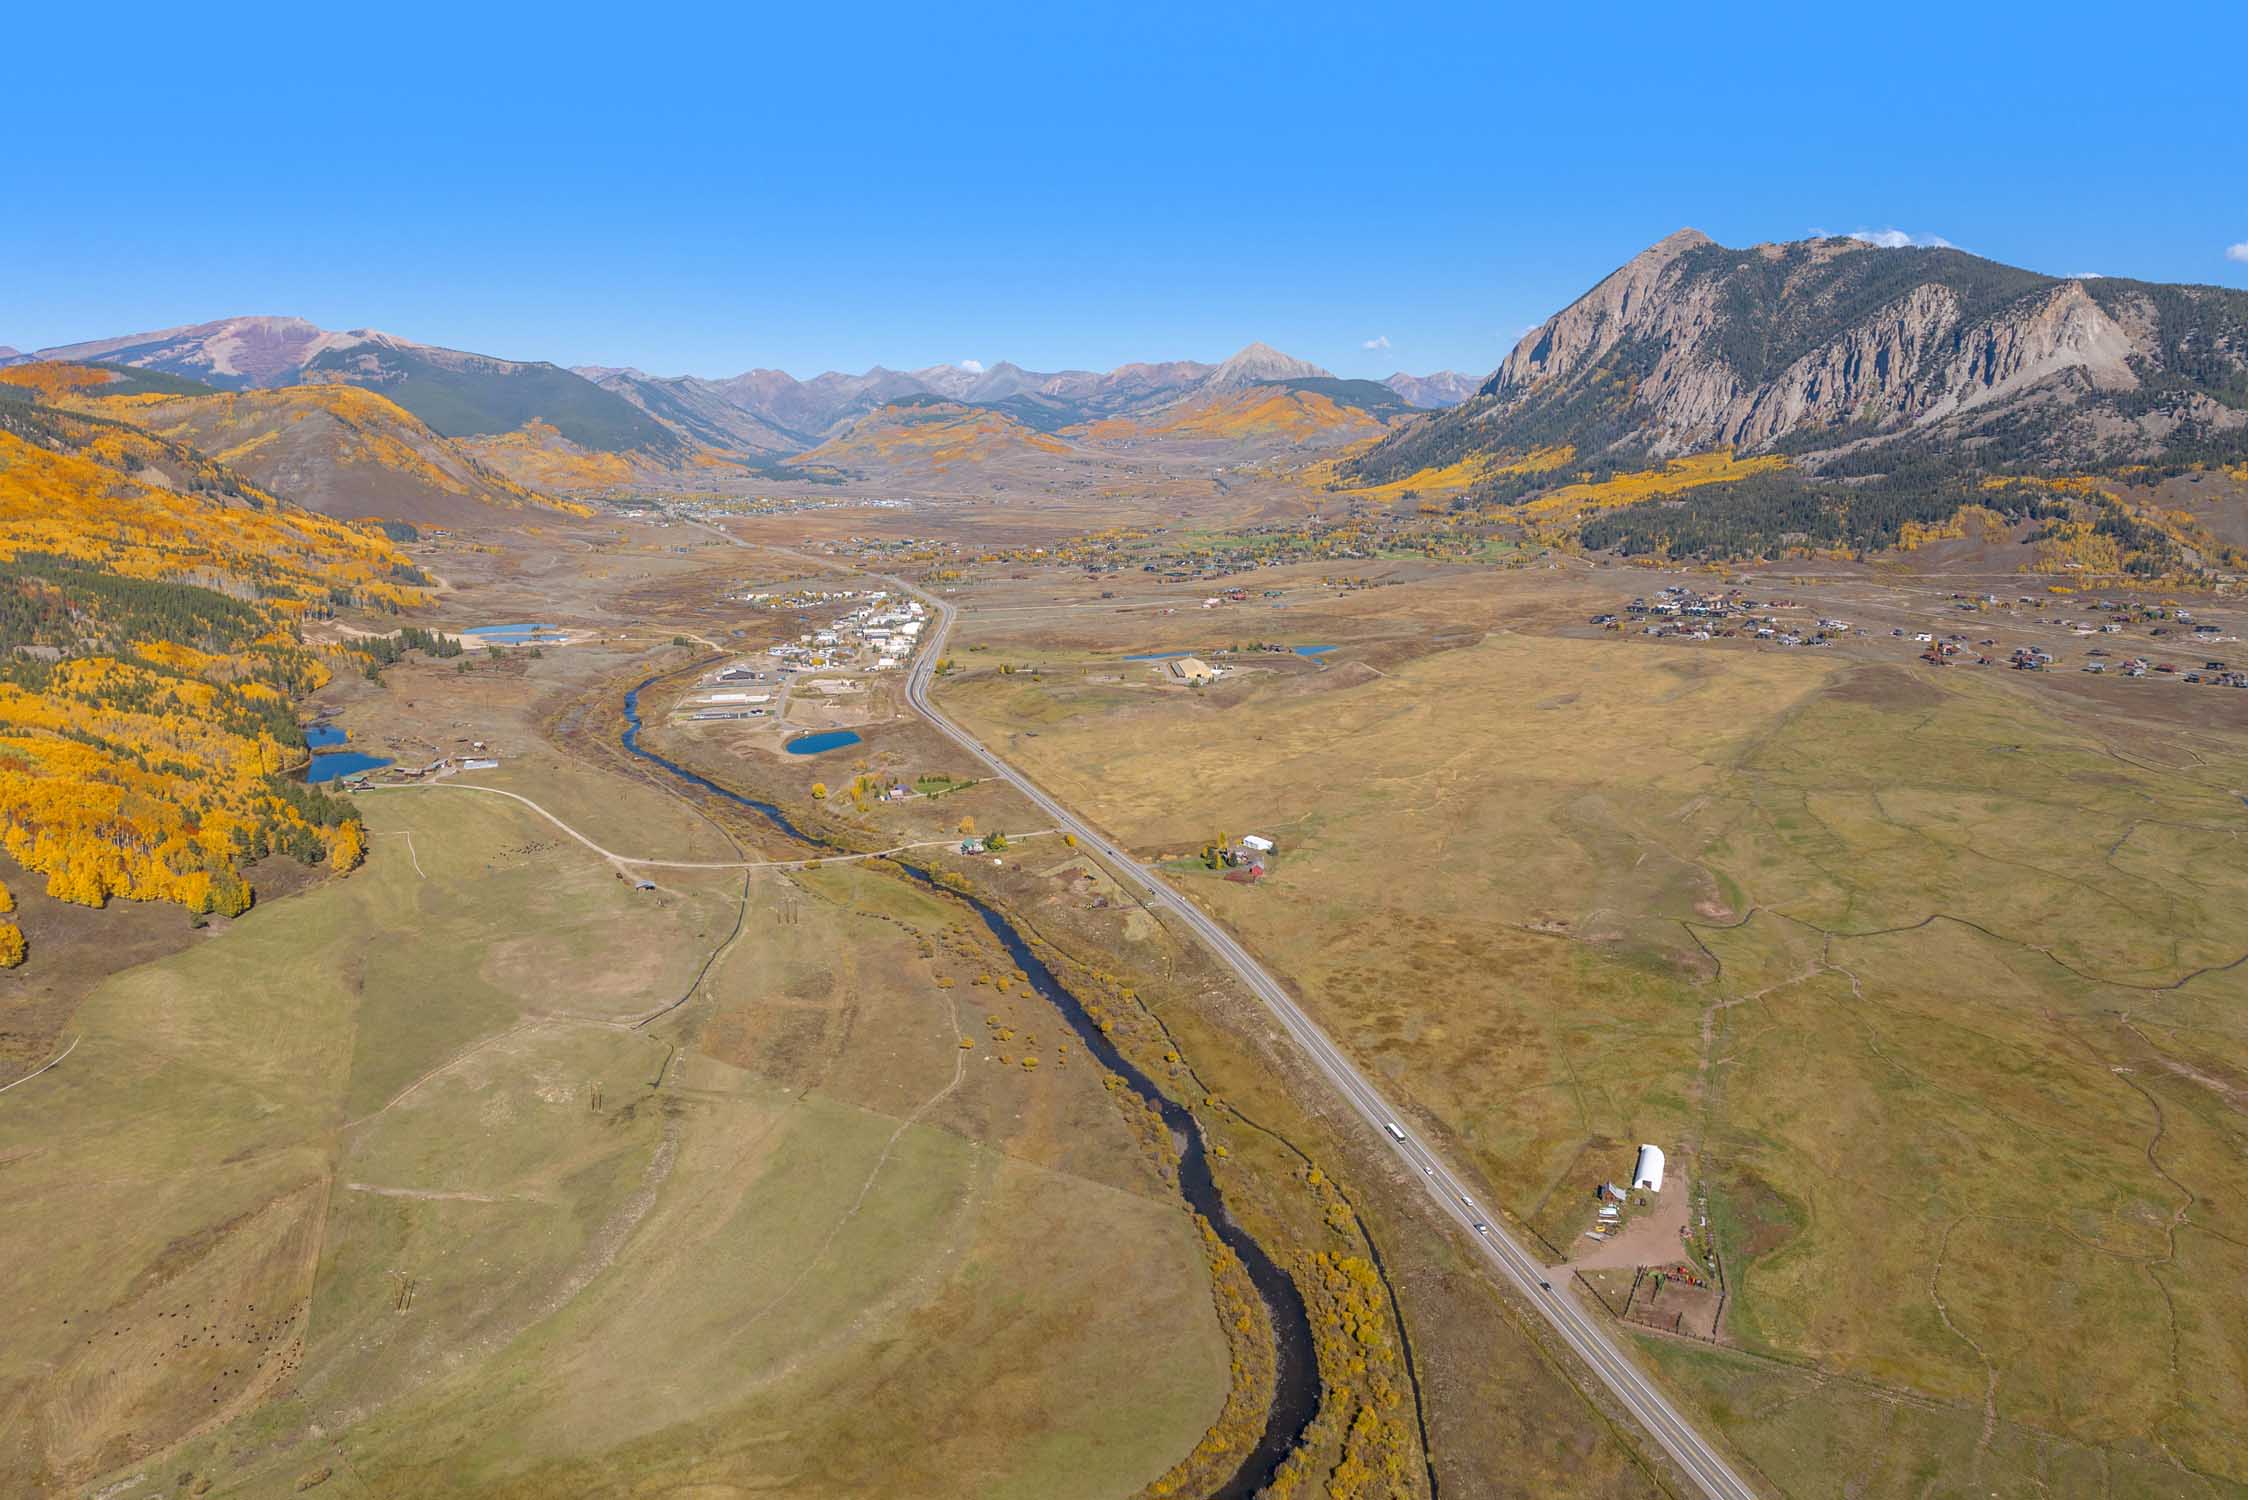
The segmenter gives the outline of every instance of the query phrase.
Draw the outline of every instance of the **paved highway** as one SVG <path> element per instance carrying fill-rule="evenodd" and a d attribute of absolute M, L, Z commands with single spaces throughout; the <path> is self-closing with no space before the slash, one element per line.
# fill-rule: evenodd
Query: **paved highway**
<path fill-rule="evenodd" d="M 928 692 L 956 614 L 955 606 L 899 578 L 881 580 L 921 600 L 935 612 L 936 623 L 907 677 L 907 699 L 914 710 L 1056 821 L 1154 904 L 1180 921 L 1244 982 L 1381 1142 L 1404 1159 L 1440 1210 L 1457 1223 L 1489 1268 L 1513 1284 L 1709 1500 L 1753 1500 L 1757 1493 L 1649 1380 L 1609 1331 L 1561 1287 L 1549 1284 L 1546 1268 L 1501 1227 L 1492 1214 L 1474 1203 L 1458 1176 L 1416 1136 L 1348 1058 L 1296 1004 L 1281 984 L 1224 928 L 937 709 Z M 738 546 L 750 545 L 716 527 L 706 527 Z"/>
<path fill-rule="evenodd" d="M 938 710 L 929 698 L 930 685 L 956 612 L 951 604 L 891 578 L 934 608 L 937 624 L 908 677 L 907 700 L 922 717 L 980 760 L 1137 887 L 1148 900 L 1182 922 L 1247 985 L 1384 1144 L 1403 1157 L 1441 1210 L 1462 1227 L 1489 1266 L 1512 1282 L 1710 1500 L 1752 1500 L 1756 1492 L 1648 1379 L 1609 1332 L 1560 1287 L 1549 1284 L 1544 1266 L 1518 1244 L 1489 1212 L 1475 1205 L 1455 1173 L 1415 1135 L 1345 1055 L 1297 1005 L 1278 981 L 1224 928 Z"/>

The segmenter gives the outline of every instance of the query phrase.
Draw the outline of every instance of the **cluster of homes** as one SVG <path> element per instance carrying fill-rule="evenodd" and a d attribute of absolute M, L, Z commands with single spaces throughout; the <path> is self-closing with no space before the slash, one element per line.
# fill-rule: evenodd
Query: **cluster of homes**
<path fill-rule="evenodd" d="M 2010 613 L 2022 606 L 2036 613 L 2037 628 L 2067 630 L 2081 638 L 2110 638 L 2137 624 L 2176 656 L 2113 654 L 2102 646 L 2089 650 L 2082 671 L 2131 677 L 2170 676 L 2189 683 L 2248 688 L 2248 672 L 2204 651 L 2210 646 L 2237 638 L 2222 633 L 2222 627 L 2168 601 L 2158 604 L 2100 599 L 2080 602 L 2089 618 L 2064 617 L 2047 609 L 2053 601 L 2028 595 L 2004 601 L 1997 594 L 1954 593 L 1950 607 L 1979 614 Z M 1589 623 L 1617 631 L 1639 621 L 1650 636 L 1700 640 L 1749 636 L 1788 648 L 1834 645 L 1853 629 L 1848 621 L 1820 616 L 1813 625 L 1783 620 L 1770 611 L 1797 608 L 1792 599 L 1754 600 L 1737 589 L 1709 593 L 1678 584 L 1632 600 L 1617 612 L 1594 615 Z M 1895 627 L 1889 635 L 1917 647 L 1920 659 L 1934 666 L 1965 664 L 2037 673 L 2054 667 L 2054 653 L 2033 644 L 2005 650 L 1995 638 Z"/>
<path fill-rule="evenodd" d="M 768 608 L 801 609 L 847 605 L 827 626 L 801 633 L 796 642 L 777 645 L 769 653 L 785 671 L 831 668 L 848 668 L 874 671 L 899 669 L 907 663 L 926 625 L 926 608 L 920 601 L 883 590 L 800 590 L 785 594 L 753 593 L 740 596 L 742 602 Z"/>
<path fill-rule="evenodd" d="M 1652 597 L 1635 597 L 1619 611 L 1592 616 L 1588 623 L 1620 631 L 1627 620 L 1644 622 L 1644 633 L 1649 636 L 1697 640 L 1748 637 L 1790 648 L 1830 646 L 1852 628 L 1847 621 L 1821 617 L 1814 626 L 1784 620 L 1769 611 L 1795 608 L 1793 600 L 1776 599 L 1759 602 L 1738 589 L 1709 594 L 1681 585 L 1663 588 Z"/>
<path fill-rule="evenodd" d="M 2248 687 L 2248 671 L 2233 668 L 2226 660 L 2201 654 L 2211 645 L 2238 638 L 2222 634 L 2220 626 L 2175 606 L 2095 600 L 2085 605 L 2097 618 L 2048 617 L 2039 624 L 2069 631 L 2079 638 L 2106 638 L 2121 635 L 2127 626 L 2145 624 L 2155 639 L 2191 654 L 2179 659 L 2166 659 L 2161 655 L 2120 654 L 2100 645 L 2089 649 L 2080 671 L 2137 678 L 2168 676 L 2190 683 L 2231 687 Z M 1989 637 L 1971 643 L 1964 634 L 1937 635 L 1933 630 L 1912 633 L 1911 642 L 1922 647 L 1920 658 L 1936 666 L 1965 660 L 1984 667 L 2001 664 L 1990 652 L 2000 643 Z M 2056 664 L 2055 654 L 2039 646 L 2024 645 L 2005 653 L 2003 664 L 2020 672 L 2046 671 Z M 1989 595 L 1953 595 L 1956 608 L 1977 610 L 2013 607 Z M 2042 611 L 2047 601 L 2022 596 L 2012 602 Z M 1907 634 L 1900 626 L 1891 635 L 1902 638 Z"/>
<path fill-rule="evenodd" d="M 800 633 L 796 641 L 777 644 L 760 656 L 731 662 L 704 676 L 701 691 L 679 705 L 690 720 L 741 720 L 783 715 L 791 692 L 803 687 L 833 697 L 864 693 L 864 682 L 850 677 L 805 681 L 798 674 L 815 671 L 878 671 L 899 669 L 908 662 L 928 621 L 925 605 L 884 590 L 805 590 L 784 592 L 749 592 L 733 596 L 739 602 L 762 608 L 825 613 L 841 608 L 828 625 Z"/>
<path fill-rule="evenodd" d="M 2185 667 L 2170 661 L 2155 661 L 2143 656 L 2134 656 L 2129 659 L 2089 660 L 2082 670 L 2093 673 L 2104 673 L 2112 669 L 2124 677 L 2175 676 L 2187 683 L 2236 688 L 2248 688 L 2248 671 L 2230 667 L 2224 659 L 2207 658 L 2199 668 Z M 2088 654 L 2095 658 L 2107 657 L 2107 652 L 2096 650 Z"/>
<path fill-rule="evenodd" d="M 390 785 L 440 779 L 462 772 L 498 769 L 501 763 L 483 741 L 462 739 L 465 750 L 439 754 L 434 759 L 408 764 L 385 760 L 339 779 L 339 784 L 350 791 L 373 785 Z"/>

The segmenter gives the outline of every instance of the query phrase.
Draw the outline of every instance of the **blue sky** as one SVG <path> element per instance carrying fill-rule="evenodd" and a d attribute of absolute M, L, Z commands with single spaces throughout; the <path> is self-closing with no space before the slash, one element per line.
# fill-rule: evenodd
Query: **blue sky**
<path fill-rule="evenodd" d="M 1931 237 L 2038 270 L 2248 285 L 2248 7 L 2185 4 L 2124 16 L 2061 4 L 2003 7 L 1942 6 L 926 6 L 483 8 L 27 6 L 0 66 L 14 123 L 0 170 L 0 343 L 29 347 L 245 312 L 287 313 L 508 356 L 708 374 L 1009 359 L 1038 368 L 1107 367 L 1130 359 L 1217 358 L 1257 338 L 1350 375 L 1493 368 L 1517 335 L 1650 241 L 1690 224 L 1731 245 L 1865 229 Z"/>

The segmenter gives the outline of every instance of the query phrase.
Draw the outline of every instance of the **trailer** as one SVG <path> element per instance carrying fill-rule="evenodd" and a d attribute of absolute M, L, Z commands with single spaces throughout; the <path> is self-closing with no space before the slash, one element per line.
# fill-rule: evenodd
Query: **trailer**
<path fill-rule="evenodd" d="M 1385 1122 L 1384 1128 L 1396 1141 L 1403 1142 L 1407 1139 L 1406 1134 L 1395 1121 Z"/>

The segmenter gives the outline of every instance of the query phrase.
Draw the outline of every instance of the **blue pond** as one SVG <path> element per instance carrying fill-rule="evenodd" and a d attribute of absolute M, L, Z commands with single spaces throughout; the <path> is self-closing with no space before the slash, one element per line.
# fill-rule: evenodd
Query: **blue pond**
<path fill-rule="evenodd" d="M 317 783 L 329 781 L 390 765 L 391 759 L 353 751 L 338 751 L 314 755 L 305 773 L 307 783 Z"/>
<path fill-rule="evenodd" d="M 460 634 L 478 642 L 512 645 L 526 644 L 538 639 L 556 636 L 562 633 L 562 627 L 549 623 L 527 622 L 483 626 L 464 629 Z"/>
<path fill-rule="evenodd" d="M 1293 648 L 1294 654 L 1307 657 L 1325 654 L 1337 648 L 1332 645 L 1303 645 Z"/>
<path fill-rule="evenodd" d="M 832 730 L 807 735 L 788 742 L 784 747 L 787 753 L 795 755 L 811 755 L 859 743 L 862 737 L 850 730 Z"/>
<path fill-rule="evenodd" d="M 315 750 L 344 744 L 347 738 L 346 733 L 339 727 L 325 723 L 317 723 L 303 727 L 307 745 Z"/>
<path fill-rule="evenodd" d="M 1190 651 L 1181 650 L 1161 652 L 1142 653 L 1123 656 L 1123 660 L 1132 661 L 1163 660 L 1191 655 Z"/>

